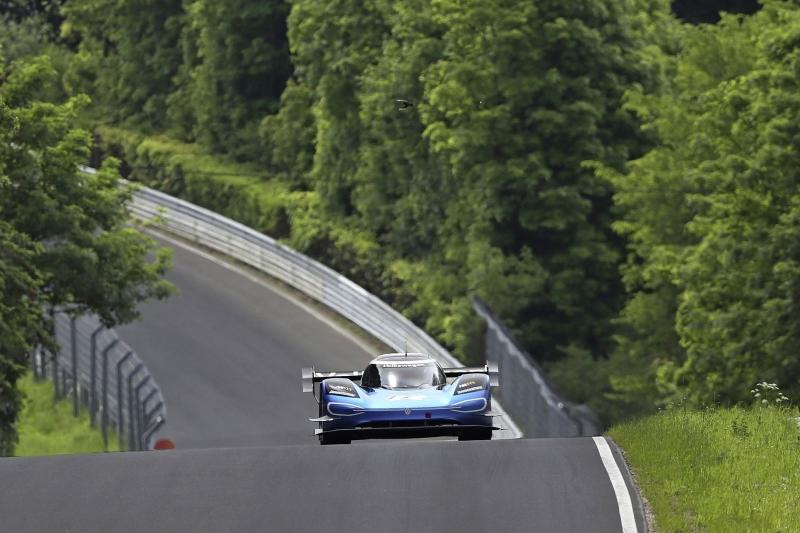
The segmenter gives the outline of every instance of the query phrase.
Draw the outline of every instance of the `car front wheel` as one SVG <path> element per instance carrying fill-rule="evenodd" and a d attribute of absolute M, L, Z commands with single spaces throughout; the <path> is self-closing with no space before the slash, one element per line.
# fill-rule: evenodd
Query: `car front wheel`
<path fill-rule="evenodd" d="M 319 440 L 321 445 L 350 444 L 351 440 L 342 436 L 337 435 L 333 434 L 319 434 Z"/>
<path fill-rule="evenodd" d="M 492 431 L 489 427 L 485 429 L 475 429 L 463 432 L 458 437 L 458 441 L 481 440 L 491 440 L 492 436 Z"/>

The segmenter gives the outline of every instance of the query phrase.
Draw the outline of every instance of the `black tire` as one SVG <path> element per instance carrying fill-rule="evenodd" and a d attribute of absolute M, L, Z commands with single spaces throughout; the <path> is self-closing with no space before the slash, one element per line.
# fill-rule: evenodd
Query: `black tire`
<path fill-rule="evenodd" d="M 329 445 L 346 444 L 350 444 L 351 440 L 345 437 L 333 434 L 319 434 L 319 440 L 321 445 Z"/>
<path fill-rule="evenodd" d="M 485 440 L 491 440 L 492 436 L 492 431 L 489 427 L 485 429 L 475 429 L 463 432 L 458 437 L 458 441 Z"/>

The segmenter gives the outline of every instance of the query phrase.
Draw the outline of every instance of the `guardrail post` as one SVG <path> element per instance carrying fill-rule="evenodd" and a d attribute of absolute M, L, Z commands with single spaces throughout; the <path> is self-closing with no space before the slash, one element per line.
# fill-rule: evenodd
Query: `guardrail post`
<path fill-rule="evenodd" d="M 133 355 L 133 351 L 128 351 L 116 364 L 117 396 L 117 421 L 119 445 L 120 450 L 125 449 L 123 436 L 124 430 L 123 410 L 122 403 L 122 365 Z"/>
<path fill-rule="evenodd" d="M 127 385 L 128 389 L 128 422 L 129 426 L 128 437 L 128 450 L 134 450 L 135 446 L 134 433 L 135 435 L 134 420 L 134 416 L 133 379 L 143 368 L 143 364 L 139 363 L 128 376 L 128 381 Z"/>
<path fill-rule="evenodd" d="M 30 356 L 30 363 L 32 374 L 35 379 L 38 379 L 37 370 L 37 356 L 38 346 L 31 349 Z"/>
<path fill-rule="evenodd" d="M 135 388 L 136 407 L 137 425 L 137 433 L 136 438 L 137 450 L 141 450 L 141 445 L 140 447 L 142 433 L 144 432 L 144 409 L 141 403 L 140 394 L 142 388 L 151 380 L 151 376 L 148 373 Z"/>
<path fill-rule="evenodd" d="M 102 379 L 101 386 L 102 390 L 101 425 L 101 430 L 104 446 L 104 451 L 108 452 L 108 433 L 107 429 L 108 423 L 108 355 L 111 349 L 112 349 L 121 341 L 117 338 L 102 350 L 102 356 L 103 360 L 102 365 Z"/>
<path fill-rule="evenodd" d="M 105 328 L 101 324 L 91 335 L 90 366 L 90 423 L 93 428 L 96 424 L 95 415 L 97 409 L 96 386 L 96 361 L 97 337 Z"/>
<path fill-rule="evenodd" d="M 73 416 L 78 417 L 79 413 L 78 392 L 77 352 L 77 341 L 76 318 L 75 316 L 70 316 L 70 333 L 72 365 L 72 389 L 73 411 Z"/>
<path fill-rule="evenodd" d="M 54 402 L 58 400 L 57 368 L 57 363 L 55 359 L 56 355 L 54 354 L 47 354 L 52 358 L 53 362 L 52 377 L 54 384 Z M 48 310 L 49 320 L 50 320 L 49 327 L 53 340 L 56 338 L 55 315 L 56 311 L 54 306 L 50 306 Z M 46 370 L 43 377 L 47 378 Z M 42 366 L 46 369 L 46 363 Z"/>
<path fill-rule="evenodd" d="M 161 416 L 158 416 L 154 424 L 147 429 L 144 433 L 142 437 L 142 449 L 147 449 L 147 444 L 150 439 L 155 432 L 165 423 L 165 419 Z"/>
<path fill-rule="evenodd" d="M 47 360 L 46 362 L 47 353 L 46 349 L 42 348 L 39 355 L 40 367 L 40 379 L 46 379 L 47 375 Z"/>
<path fill-rule="evenodd" d="M 54 403 L 60 399 L 59 390 L 59 381 L 58 377 L 59 371 L 59 366 L 56 352 L 52 356 L 52 379 L 54 387 L 54 395 L 53 399 Z"/>
<path fill-rule="evenodd" d="M 62 367 L 61 372 L 61 391 L 62 397 L 66 397 L 68 388 L 67 386 L 68 378 L 67 369 L 66 369 Z"/>
<path fill-rule="evenodd" d="M 149 413 L 146 413 L 146 419 L 148 422 L 147 426 L 149 423 L 153 418 L 153 415 L 162 408 L 164 404 L 163 401 L 160 401 L 151 409 Z M 163 416 L 159 416 L 159 418 L 163 418 Z"/>
<path fill-rule="evenodd" d="M 141 402 L 141 410 L 143 414 L 141 428 L 145 428 L 149 427 L 152 416 L 155 412 L 155 408 L 150 412 L 148 414 L 146 407 L 148 402 L 158 393 L 158 389 L 154 388 Z M 142 438 L 140 445 L 141 449 L 145 449 L 146 441 Z M 162 405 L 160 401 L 158 405 Z"/>

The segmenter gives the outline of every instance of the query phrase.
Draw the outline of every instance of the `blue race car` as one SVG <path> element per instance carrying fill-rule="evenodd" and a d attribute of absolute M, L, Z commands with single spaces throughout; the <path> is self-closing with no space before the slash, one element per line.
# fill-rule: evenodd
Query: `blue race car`
<path fill-rule="evenodd" d="M 369 363 L 364 371 L 340 372 L 317 372 L 312 368 L 302 368 L 303 392 L 313 392 L 319 407 L 319 417 L 308 419 L 320 425 L 316 432 L 321 444 L 348 444 L 354 439 L 441 436 L 457 436 L 459 440 L 491 440 L 492 430 L 501 429 L 492 425 L 492 417 L 499 415 L 491 412 L 491 387 L 498 384 L 497 368 L 488 364 L 482 367 L 443 368 L 431 357 L 418 353 L 392 353 L 378 356 Z M 446 378 L 453 378 L 449 384 Z"/>

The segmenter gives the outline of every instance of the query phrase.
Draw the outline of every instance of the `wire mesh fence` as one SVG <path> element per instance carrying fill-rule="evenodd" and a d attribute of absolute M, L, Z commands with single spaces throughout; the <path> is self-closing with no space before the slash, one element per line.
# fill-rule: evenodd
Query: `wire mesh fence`
<path fill-rule="evenodd" d="M 473 308 L 486 322 L 486 358 L 498 364 L 502 386 L 498 393 L 504 407 L 527 437 L 560 437 L 600 435 L 603 431 L 599 421 L 588 407 L 574 404 L 560 398 L 546 378 L 542 370 L 530 354 L 522 349 L 509 331 L 480 299 L 473 298 Z"/>
<path fill-rule="evenodd" d="M 118 438 L 120 450 L 149 450 L 154 433 L 166 422 L 166 406 L 160 389 L 137 354 L 117 336 L 114 330 L 104 327 L 96 317 L 89 315 L 74 317 L 64 311 L 51 311 L 55 336 L 59 349 L 57 353 L 51 353 L 40 347 L 32 353 L 31 363 L 34 375 L 40 379 L 48 378 L 53 381 L 57 398 L 71 399 L 74 415 L 78 417 L 82 410 L 88 411 L 92 426 L 100 427 L 106 451 L 113 434 Z"/>

